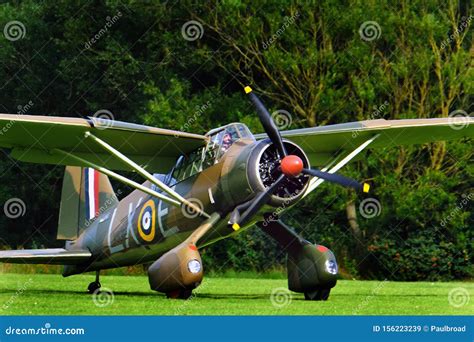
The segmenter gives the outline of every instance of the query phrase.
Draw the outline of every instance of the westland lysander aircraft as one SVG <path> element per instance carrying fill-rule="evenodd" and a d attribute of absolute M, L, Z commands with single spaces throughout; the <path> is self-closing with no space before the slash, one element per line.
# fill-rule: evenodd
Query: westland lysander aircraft
<path fill-rule="evenodd" d="M 87 119 L 18 115 L 0 115 L 0 147 L 11 149 L 11 156 L 21 161 L 66 165 L 63 183 L 57 238 L 66 241 L 64 249 L 51 249 L 4 251 L 0 253 L 0 262 L 64 264 L 64 277 L 96 270 L 96 279 L 87 289 L 92 293 L 100 291 L 99 272 L 104 269 L 147 263 L 151 289 L 166 293 L 170 298 L 188 298 L 203 279 L 203 268 L 199 250 L 207 245 L 256 225 L 275 239 L 287 254 L 288 285 L 290 290 L 303 293 L 308 300 L 326 300 L 337 279 L 338 268 L 334 254 L 326 247 L 308 242 L 279 220 L 278 215 L 305 197 L 325 181 L 367 192 L 370 187 L 335 173 L 368 148 L 380 148 L 404 144 L 415 144 L 474 136 L 474 117 L 402 120 L 371 120 L 279 132 L 270 114 L 249 86 L 246 92 L 255 106 L 266 134 L 254 136 L 243 123 L 234 123 L 212 130 L 204 136 L 91 117 Z M 119 202 L 109 180 L 109 176 L 136 189 Z M 118 173 L 120 171 L 133 171 L 144 177 L 147 182 L 140 184 Z M 322 169 L 312 168 L 315 164 Z"/>

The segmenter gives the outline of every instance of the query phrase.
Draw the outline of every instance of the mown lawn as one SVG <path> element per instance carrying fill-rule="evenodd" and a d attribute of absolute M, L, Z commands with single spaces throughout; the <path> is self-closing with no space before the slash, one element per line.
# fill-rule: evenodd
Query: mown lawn
<path fill-rule="evenodd" d="M 45 274 L 1 274 L 0 289 L 0 315 L 205 315 L 407 315 L 474 315 L 474 282 L 394 282 L 341 280 L 334 289 L 328 301 L 324 302 L 315 302 L 305 301 L 302 294 L 288 292 L 285 279 L 255 279 L 207 277 L 191 299 L 186 301 L 168 299 L 163 295 L 150 290 L 146 276 L 115 276 L 109 275 L 101 277 L 102 286 L 112 291 L 113 297 L 105 293 L 95 298 L 85 292 L 88 283 L 93 280 L 94 275 L 82 275 L 65 278 L 59 275 Z M 451 304 L 448 296 L 451 291 Z"/>

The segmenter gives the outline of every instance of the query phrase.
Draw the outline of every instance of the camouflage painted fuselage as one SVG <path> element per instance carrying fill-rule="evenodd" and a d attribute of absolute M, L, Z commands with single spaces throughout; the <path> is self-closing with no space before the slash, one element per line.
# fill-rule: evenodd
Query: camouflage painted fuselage
<path fill-rule="evenodd" d="M 92 254 L 92 261 L 86 264 L 65 266 L 64 276 L 96 270 L 140 264 L 152 262 L 187 238 L 206 219 L 192 212 L 173 206 L 135 189 L 115 206 L 102 213 L 75 241 L 67 243 L 67 250 L 89 250 Z M 249 140 L 238 140 L 232 145 L 219 162 L 172 186 L 176 192 L 200 205 L 208 213 L 218 212 L 222 218 L 216 226 L 202 238 L 198 247 L 211 243 L 236 233 L 228 224 L 229 215 L 236 205 L 252 198 L 256 192 L 264 190 L 264 185 L 257 181 L 258 164 L 253 160 L 266 143 Z M 256 214 L 256 218 L 241 229 L 248 228 L 262 217 Z M 285 203 L 284 210 L 296 201 L 296 197 Z M 275 196 L 272 205 L 277 206 L 283 202 Z M 144 220 L 152 220 L 146 224 L 148 229 L 144 228 Z M 266 206 L 263 211 L 268 211 L 272 206 Z M 150 183 L 146 181 L 145 186 L 150 187 Z"/>

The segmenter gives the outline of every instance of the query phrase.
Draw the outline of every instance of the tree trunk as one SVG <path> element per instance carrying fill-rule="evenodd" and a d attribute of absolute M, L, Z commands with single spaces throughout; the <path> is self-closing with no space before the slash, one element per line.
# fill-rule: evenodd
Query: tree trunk
<path fill-rule="evenodd" d="M 359 225 L 357 221 L 357 215 L 356 206 L 354 201 L 351 201 L 347 203 L 346 207 L 346 211 L 347 217 L 351 231 L 352 235 L 356 238 L 356 242 L 360 245 L 362 242 L 363 237 Z"/>

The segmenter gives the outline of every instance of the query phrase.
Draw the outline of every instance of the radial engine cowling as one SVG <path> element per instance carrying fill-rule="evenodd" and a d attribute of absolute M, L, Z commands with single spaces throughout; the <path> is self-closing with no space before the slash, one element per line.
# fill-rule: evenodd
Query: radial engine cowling
<path fill-rule="evenodd" d="M 280 163 L 280 157 L 275 146 L 267 138 L 257 144 L 250 156 L 248 161 L 247 176 L 254 192 L 261 192 L 274 183 L 282 173 Z M 288 206 L 296 202 L 305 192 L 309 183 L 309 177 L 305 175 L 301 174 L 299 176 L 293 177 L 287 177 L 271 197 L 269 204 L 276 207 L 283 206 Z M 303 163 L 304 168 L 310 167 L 308 158 L 302 149 L 297 145 L 289 141 L 284 140 L 283 143 L 288 154 L 299 157 Z"/>
<path fill-rule="evenodd" d="M 226 153 L 220 177 L 221 183 L 221 191 L 217 192 L 216 197 L 216 204 L 222 206 L 221 210 L 228 210 L 230 203 L 232 208 L 236 205 L 250 200 L 275 182 L 282 173 L 280 166 L 280 159 L 276 149 L 269 139 L 265 139 L 256 143 L 253 141 L 242 143 L 237 142 Z M 288 177 L 285 180 L 271 197 L 267 204 L 276 207 L 288 207 L 295 203 L 305 192 L 309 183 L 309 177 L 302 174 L 296 177 Z M 309 167 L 309 162 L 307 157 L 301 148 L 295 144 L 289 141 L 284 141 L 285 147 L 289 154 L 298 156 L 301 160 L 305 168 Z"/>

